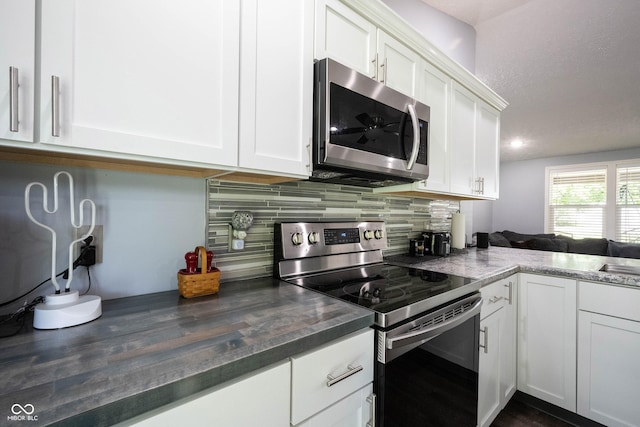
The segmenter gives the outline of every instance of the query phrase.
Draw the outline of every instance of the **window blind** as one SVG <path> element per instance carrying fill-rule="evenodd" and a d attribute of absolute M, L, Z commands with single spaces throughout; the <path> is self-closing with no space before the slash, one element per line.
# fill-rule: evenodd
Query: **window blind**
<path fill-rule="evenodd" d="M 590 169 L 577 169 L 551 170 L 549 175 L 548 198 L 549 202 L 548 209 L 548 231 L 553 233 L 566 235 L 575 238 L 596 238 L 603 237 L 605 233 L 607 199 L 606 194 L 607 170 L 606 166 Z"/>
<path fill-rule="evenodd" d="M 616 222 L 615 239 L 616 241 L 637 243 L 640 242 L 640 165 L 618 165 L 616 168 Z"/>

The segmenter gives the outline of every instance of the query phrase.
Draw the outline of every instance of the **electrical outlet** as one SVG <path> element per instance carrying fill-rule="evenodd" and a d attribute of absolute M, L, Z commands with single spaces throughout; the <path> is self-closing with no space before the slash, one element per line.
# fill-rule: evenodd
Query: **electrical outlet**
<path fill-rule="evenodd" d="M 95 225 L 94 229 L 92 234 L 94 238 L 90 245 L 95 246 L 95 260 L 96 264 L 102 262 L 103 242 L 103 225 Z M 74 240 L 84 235 L 89 230 L 90 226 L 82 226 L 74 230 Z M 74 246 L 74 260 L 79 256 L 82 243 L 79 243 Z"/>

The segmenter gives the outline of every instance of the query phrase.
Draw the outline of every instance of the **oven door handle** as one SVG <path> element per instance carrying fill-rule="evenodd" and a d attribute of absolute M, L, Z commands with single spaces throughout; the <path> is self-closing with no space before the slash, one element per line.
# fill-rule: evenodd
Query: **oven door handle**
<path fill-rule="evenodd" d="M 413 145 L 412 152 L 408 160 L 406 168 L 408 170 L 412 170 L 416 162 L 420 146 L 420 133 L 419 122 L 414 105 L 408 103 L 408 109 L 410 117 L 412 122 L 413 134 Z"/>
<path fill-rule="evenodd" d="M 390 350 L 395 349 L 423 341 L 425 342 L 463 323 L 479 313 L 483 302 L 482 298 L 479 298 L 469 309 L 458 315 L 446 321 L 430 327 L 410 332 L 397 336 L 398 337 L 387 338 L 385 344 L 386 348 Z"/>

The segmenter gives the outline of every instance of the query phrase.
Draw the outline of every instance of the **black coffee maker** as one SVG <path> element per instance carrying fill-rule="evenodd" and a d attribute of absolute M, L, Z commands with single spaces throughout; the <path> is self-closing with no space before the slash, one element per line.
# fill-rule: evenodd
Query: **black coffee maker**
<path fill-rule="evenodd" d="M 426 231 L 422 233 L 424 241 L 425 255 L 443 256 L 447 256 L 450 254 L 451 238 L 451 233 L 444 231 Z"/>

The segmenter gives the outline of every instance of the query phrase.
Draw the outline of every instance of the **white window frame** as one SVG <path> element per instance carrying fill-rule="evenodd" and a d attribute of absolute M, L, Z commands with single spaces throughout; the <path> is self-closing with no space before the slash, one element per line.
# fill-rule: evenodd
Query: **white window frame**
<path fill-rule="evenodd" d="M 571 165 L 549 166 L 545 168 L 545 197 L 544 220 L 544 227 L 545 233 L 552 233 L 549 214 L 550 214 L 549 196 L 550 176 L 552 172 L 577 172 L 594 169 L 602 168 L 606 168 L 606 201 L 605 216 L 604 233 L 603 237 L 611 240 L 615 240 L 616 232 L 616 201 L 617 169 L 620 167 L 640 166 L 640 159 L 627 160 L 578 164 Z"/>

